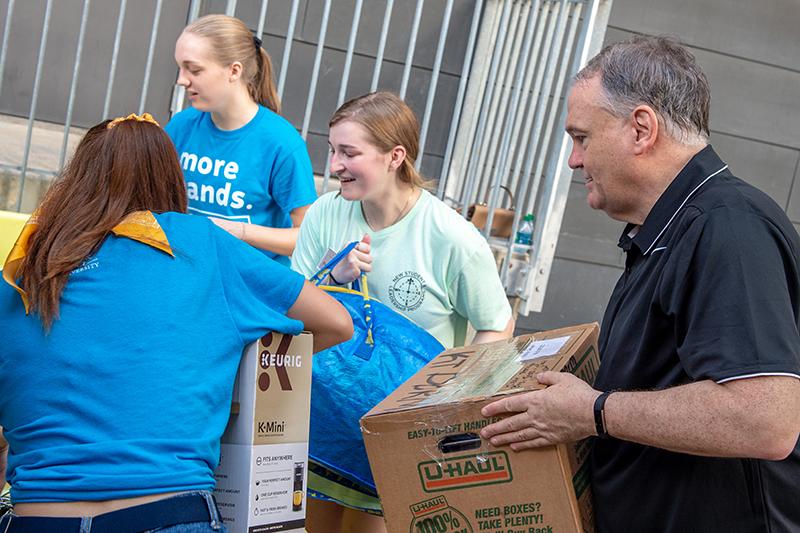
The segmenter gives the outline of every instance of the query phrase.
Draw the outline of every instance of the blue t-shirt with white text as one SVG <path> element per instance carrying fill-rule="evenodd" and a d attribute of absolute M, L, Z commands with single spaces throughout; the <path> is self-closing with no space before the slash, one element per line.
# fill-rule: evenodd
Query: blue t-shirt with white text
<path fill-rule="evenodd" d="M 276 228 L 292 228 L 290 213 L 293 209 L 313 203 L 316 198 L 312 168 L 305 142 L 289 122 L 264 106 L 259 106 L 257 114 L 245 125 L 235 130 L 221 130 L 213 122 L 210 113 L 188 108 L 175 115 L 165 128 L 175 145 L 186 181 L 190 213 L 199 214 Z M 271 257 L 288 266 L 288 258 L 265 251 Z"/>

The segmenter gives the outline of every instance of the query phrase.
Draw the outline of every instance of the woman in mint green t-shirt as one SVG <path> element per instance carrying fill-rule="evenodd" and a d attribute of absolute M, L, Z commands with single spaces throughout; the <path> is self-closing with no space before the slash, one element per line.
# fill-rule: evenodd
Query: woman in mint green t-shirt
<path fill-rule="evenodd" d="M 514 322 L 489 246 L 474 226 L 426 190 L 414 164 L 419 148 L 418 122 L 410 108 L 396 95 L 386 92 L 376 92 L 353 99 L 338 109 L 330 121 L 329 141 L 331 153 L 330 171 L 339 179 L 341 190 L 321 197 L 310 208 L 303 222 L 292 262 L 293 268 L 310 278 L 325 256 L 339 250 L 349 242 L 360 240 L 359 246 L 332 270 L 329 282 L 340 285 L 350 283 L 363 272 L 368 273 L 370 295 L 407 317 L 436 337 L 446 347 L 503 339 L 512 336 Z M 335 530 L 354 523 L 368 530 L 382 530 L 383 521 L 352 509 L 380 514 L 379 502 L 356 487 L 337 484 L 319 468 L 309 476 L 309 494 L 319 499 L 309 499 L 308 530 L 312 533 Z M 478 333 L 473 339 L 465 339 L 468 321 Z"/>

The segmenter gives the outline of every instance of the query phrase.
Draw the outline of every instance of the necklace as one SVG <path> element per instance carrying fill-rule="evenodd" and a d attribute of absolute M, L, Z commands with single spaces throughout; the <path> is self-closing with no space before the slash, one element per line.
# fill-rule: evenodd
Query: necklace
<path fill-rule="evenodd" d="M 389 224 L 380 229 L 384 229 L 393 225 L 400 221 L 407 212 L 410 202 L 412 198 L 415 194 L 415 189 L 412 189 L 403 207 L 395 219 Z M 362 200 L 361 205 L 362 213 L 367 224 L 370 228 L 376 231 L 381 231 L 379 230 L 375 230 L 375 228 L 369 219 L 367 213 Z"/>

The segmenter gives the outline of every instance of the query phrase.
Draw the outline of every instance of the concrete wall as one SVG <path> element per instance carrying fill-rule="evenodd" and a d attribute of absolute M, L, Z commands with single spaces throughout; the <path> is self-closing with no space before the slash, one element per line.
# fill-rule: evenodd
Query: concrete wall
<path fill-rule="evenodd" d="M 762 189 L 785 209 L 796 228 L 800 228 L 800 184 L 794 184 L 800 177 L 800 136 L 797 132 L 797 119 L 800 115 L 800 2 L 793 0 L 614 0 L 606 40 L 609 44 L 637 33 L 675 36 L 686 42 L 709 77 L 712 93 L 711 116 L 711 143 L 736 175 Z M 552 328 L 574 323 L 601 319 L 607 299 L 622 270 L 623 255 L 616 244 L 624 226 L 587 207 L 582 180 L 575 180 L 572 185 L 543 311 L 520 319 L 518 325 L 520 331 Z"/>

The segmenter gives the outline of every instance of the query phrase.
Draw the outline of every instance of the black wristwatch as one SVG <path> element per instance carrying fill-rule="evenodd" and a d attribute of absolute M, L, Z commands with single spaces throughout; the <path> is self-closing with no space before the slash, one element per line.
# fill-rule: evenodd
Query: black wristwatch
<path fill-rule="evenodd" d="M 607 431 L 604 416 L 604 406 L 607 399 L 612 392 L 610 391 L 601 393 L 596 399 L 594 405 L 594 414 L 595 428 L 597 433 L 597 437 L 603 439 L 611 438 Z"/>

